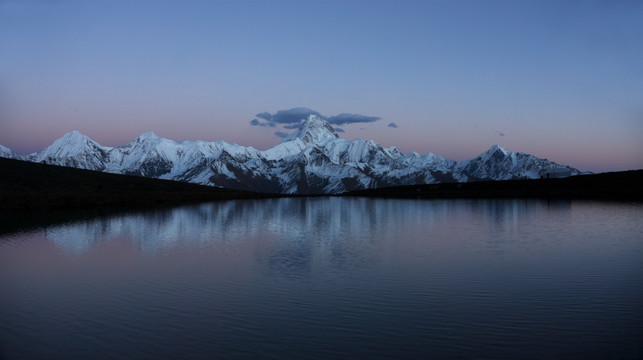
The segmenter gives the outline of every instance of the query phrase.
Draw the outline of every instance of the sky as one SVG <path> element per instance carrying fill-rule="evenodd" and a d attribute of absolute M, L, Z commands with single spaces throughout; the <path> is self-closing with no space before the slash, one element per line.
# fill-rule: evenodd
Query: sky
<path fill-rule="evenodd" d="M 298 114 L 315 113 L 330 121 L 344 139 L 364 138 L 406 152 L 433 153 L 458 161 L 473 158 L 495 144 L 591 172 L 643 169 L 643 1 L 634 0 L 441 1 L 367 0 L 275 1 L 119 0 L 0 0 L 0 143 L 19 153 L 38 152 L 66 133 L 75 129 L 106 146 L 124 145 L 146 130 L 173 140 L 220 140 L 264 150 L 279 143 L 299 123 Z"/>

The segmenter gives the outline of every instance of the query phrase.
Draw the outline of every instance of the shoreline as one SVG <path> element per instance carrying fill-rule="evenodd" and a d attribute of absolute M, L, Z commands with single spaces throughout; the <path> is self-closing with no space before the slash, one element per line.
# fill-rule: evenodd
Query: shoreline
<path fill-rule="evenodd" d="M 643 170 L 636 170 L 576 176 L 566 178 L 469 182 L 465 183 L 447 183 L 403 186 L 362 190 L 333 195 L 307 194 L 297 195 L 267 194 L 227 189 L 176 181 L 106 173 L 95 171 L 28 162 L 19 160 L 0 158 L 0 168 L 3 174 L 0 178 L 0 212 L 19 211 L 44 212 L 54 210 L 92 210 L 148 208 L 222 200 L 275 198 L 279 197 L 350 196 L 388 198 L 445 199 L 487 198 L 596 199 L 623 201 L 643 201 Z"/>
<path fill-rule="evenodd" d="M 342 194 L 342 196 L 360 196 L 386 198 L 454 199 L 495 199 L 518 198 L 549 199 L 575 199 L 625 201 L 643 201 L 643 170 L 631 170 L 627 171 L 574 176 L 563 178 L 511 180 L 498 180 L 457 183 L 447 183 L 403 186 L 353 191 Z"/>

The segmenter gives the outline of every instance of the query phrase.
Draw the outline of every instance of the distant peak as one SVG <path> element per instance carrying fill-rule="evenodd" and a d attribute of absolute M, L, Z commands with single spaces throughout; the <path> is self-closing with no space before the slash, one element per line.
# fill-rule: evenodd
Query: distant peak
<path fill-rule="evenodd" d="M 506 155 L 512 152 L 508 150 L 508 149 L 502 146 L 496 144 L 496 145 L 491 146 L 490 149 L 485 153 L 494 153 L 500 151 Z"/>
<path fill-rule="evenodd" d="M 335 129 L 326 121 L 316 115 L 309 115 L 300 128 L 296 131 L 285 138 L 282 142 L 291 141 L 297 139 L 301 139 L 306 144 L 319 144 L 339 137 Z"/>
<path fill-rule="evenodd" d="M 85 149 L 98 147 L 99 145 L 94 141 L 92 139 L 76 130 L 69 132 L 64 135 L 56 140 L 49 146 L 40 153 L 51 154 L 62 151 L 65 153 L 70 153 L 68 152 L 76 153 Z"/>
<path fill-rule="evenodd" d="M 77 130 L 73 130 L 73 131 L 67 133 L 62 137 L 65 138 L 72 138 L 85 137 L 85 135 L 84 135 Z"/>
<path fill-rule="evenodd" d="M 509 156 L 512 152 L 504 147 L 496 144 L 492 146 L 486 151 L 480 154 L 477 158 L 484 160 L 482 161 L 487 161 L 491 159 L 500 160 L 505 158 Z"/>
<path fill-rule="evenodd" d="M 145 140 L 154 140 L 160 138 L 152 131 L 148 131 L 143 133 L 136 138 L 136 140 L 144 141 Z"/>
<path fill-rule="evenodd" d="M 69 132 L 62 136 L 59 140 L 62 141 L 69 143 L 70 142 L 74 143 L 88 140 L 92 141 L 89 137 L 81 133 L 77 130 L 72 130 L 74 131 Z"/>

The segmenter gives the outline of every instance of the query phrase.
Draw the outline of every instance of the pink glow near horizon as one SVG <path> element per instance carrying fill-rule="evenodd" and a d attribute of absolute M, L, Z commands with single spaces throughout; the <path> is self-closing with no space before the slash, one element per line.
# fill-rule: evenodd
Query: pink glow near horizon
<path fill-rule="evenodd" d="M 426 2 L 314 1 L 303 3 L 280 1 L 261 3 L 219 1 L 190 3 L 169 0 L 160 6 L 154 1 L 125 2 L 72 0 L 65 2 L 0 2 L 0 122 L 0 143 L 19 153 L 38 152 L 69 131 L 78 130 L 105 146 L 124 145 L 146 130 L 173 140 L 220 140 L 265 150 L 281 141 L 274 132 L 290 132 L 279 123 L 276 127 L 249 125 L 257 114 L 306 106 L 328 117 L 346 113 L 382 118 L 376 122 L 345 124 L 340 137 L 371 139 L 385 146 L 395 146 L 404 152 L 430 152 L 455 160 L 471 159 L 495 144 L 587 171 L 600 172 L 643 168 L 643 69 L 637 59 L 643 58 L 643 3 L 621 3 L 533 1 L 515 2 Z"/>

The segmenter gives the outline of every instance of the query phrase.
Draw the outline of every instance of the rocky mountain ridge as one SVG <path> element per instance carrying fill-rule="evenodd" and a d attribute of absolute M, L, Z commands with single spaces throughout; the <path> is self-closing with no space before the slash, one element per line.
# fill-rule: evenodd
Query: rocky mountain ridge
<path fill-rule="evenodd" d="M 114 173 L 191 182 L 199 184 L 259 192 L 293 194 L 335 194 L 348 191 L 392 186 L 488 180 L 502 180 L 528 178 L 533 179 L 548 174 L 568 176 L 581 174 L 578 170 L 524 153 L 510 151 L 496 144 L 474 159 L 458 162 L 430 153 L 420 154 L 413 152 L 405 154 L 394 147 L 385 148 L 375 142 L 360 139 L 350 140 L 341 139 L 329 123 L 312 114 L 300 128 L 274 147 L 264 151 L 225 142 L 184 141 L 178 142 L 159 137 L 152 132 L 146 132 L 124 146 L 112 147 L 103 146 L 77 131 L 70 132 L 40 152 L 27 155 L 18 154 L 0 144 L 0 156 L 36 162 Z"/>

